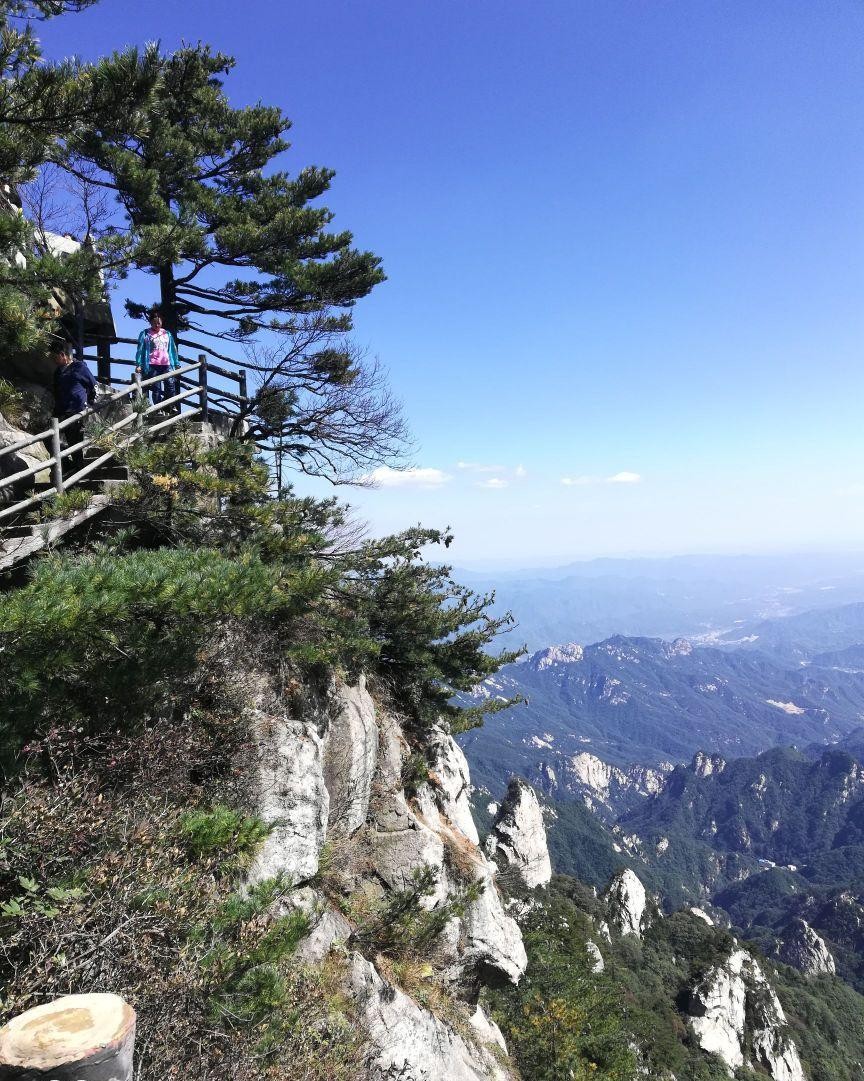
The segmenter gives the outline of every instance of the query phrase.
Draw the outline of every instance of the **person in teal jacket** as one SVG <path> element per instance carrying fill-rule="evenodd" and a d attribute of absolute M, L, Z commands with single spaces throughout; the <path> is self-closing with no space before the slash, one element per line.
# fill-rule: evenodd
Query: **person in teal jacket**
<path fill-rule="evenodd" d="M 139 334 L 136 358 L 136 371 L 142 374 L 144 378 L 164 374 L 177 369 L 180 365 L 176 344 L 171 333 L 163 328 L 161 314 L 155 307 L 150 314 L 150 326 Z M 153 403 L 158 403 L 179 393 L 179 378 L 169 377 L 151 386 Z"/>

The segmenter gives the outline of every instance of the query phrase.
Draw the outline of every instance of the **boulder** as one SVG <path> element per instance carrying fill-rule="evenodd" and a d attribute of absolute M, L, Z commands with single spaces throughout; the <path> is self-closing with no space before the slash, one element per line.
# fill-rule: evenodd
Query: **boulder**
<path fill-rule="evenodd" d="M 37 442 L 19 451 L 0 456 L 0 480 L 46 461 L 51 457 L 43 443 Z M 0 413 L 0 451 L 28 437 L 28 433 L 12 425 Z M 50 480 L 50 467 L 21 482 L 22 487 L 31 485 L 37 482 Z M 8 490 L 0 490 L 0 501 L 9 502 L 12 493 Z"/>
<path fill-rule="evenodd" d="M 500 806 L 485 845 L 486 852 L 497 864 L 502 874 L 511 875 L 528 890 L 547 885 L 551 879 L 552 872 L 542 811 L 534 791 L 527 783 L 514 777 L 509 784 L 507 794 Z"/>
<path fill-rule="evenodd" d="M 36 1007 L 14 1018 L 0 1030 L 0 1081 L 112 1081 L 132 1081 L 135 1031 L 135 1012 L 123 999 L 114 994 L 94 993 L 67 996 Z"/>

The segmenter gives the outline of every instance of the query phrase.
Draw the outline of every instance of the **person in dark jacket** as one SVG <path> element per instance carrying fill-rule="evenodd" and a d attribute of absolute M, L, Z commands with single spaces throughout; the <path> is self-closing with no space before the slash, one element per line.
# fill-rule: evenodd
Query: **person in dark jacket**
<path fill-rule="evenodd" d="M 94 402 L 96 395 L 96 381 L 86 362 L 74 359 L 69 344 L 62 340 L 56 345 L 53 354 L 55 364 L 54 383 L 54 406 L 53 415 L 62 420 L 81 412 Z M 81 442 L 83 438 L 83 420 L 79 420 L 64 429 L 68 447 Z M 83 450 L 68 456 L 67 460 L 74 472 L 84 467 Z"/>

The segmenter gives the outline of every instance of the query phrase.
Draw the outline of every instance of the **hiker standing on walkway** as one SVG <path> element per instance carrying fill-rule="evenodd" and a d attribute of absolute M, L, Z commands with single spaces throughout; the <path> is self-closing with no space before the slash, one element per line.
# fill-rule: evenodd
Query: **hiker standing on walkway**
<path fill-rule="evenodd" d="M 96 381 L 86 362 L 74 359 L 68 342 L 62 340 L 54 347 L 53 358 L 55 363 L 54 382 L 54 409 L 52 415 L 62 420 L 81 412 L 94 402 L 96 397 Z M 83 439 L 84 420 L 78 420 L 64 429 L 68 447 L 80 443 Z M 67 457 L 74 471 L 83 468 L 84 462 L 83 448 Z"/>
<path fill-rule="evenodd" d="M 150 326 L 139 334 L 136 358 L 136 372 L 142 373 L 145 379 L 157 375 L 164 375 L 179 368 L 179 359 L 176 344 L 170 332 L 163 328 L 161 314 L 155 307 L 150 313 Z M 179 393 L 179 377 L 168 377 L 150 386 L 153 403 L 159 403 Z"/>

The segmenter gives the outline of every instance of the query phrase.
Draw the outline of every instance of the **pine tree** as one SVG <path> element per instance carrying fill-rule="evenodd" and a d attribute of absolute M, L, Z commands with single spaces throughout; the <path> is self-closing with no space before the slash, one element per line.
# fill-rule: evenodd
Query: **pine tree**
<path fill-rule="evenodd" d="M 96 0 L 8 0 L 0 6 L 0 240 L 0 349 L 4 355 L 16 355 L 44 345 L 65 297 L 75 296 L 84 301 L 101 292 L 100 265 L 96 254 L 88 245 L 72 256 L 58 257 L 22 212 L 18 189 L 57 156 L 62 140 L 90 125 L 107 125 L 121 116 L 127 123 L 154 80 L 153 51 L 146 52 L 133 70 L 126 65 L 125 77 L 121 82 L 122 64 L 85 66 L 72 60 L 57 65 L 44 62 L 33 22 L 89 7 Z"/>
<path fill-rule="evenodd" d="M 116 190 L 123 218 L 102 242 L 110 257 L 158 276 L 163 323 L 190 352 L 204 350 L 217 359 L 236 362 L 238 351 L 259 378 L 236 430 L 290 458 L 304 470 L 341 481 L 398 456 L 405 434 L 398 410 L 387 394 L 379 370 L 357 354 L 346 338 L 352 327 L 351 307 L 385 278 L 378 257 L 353 247 L 351 233 L 329 231 L 333 212 L 315 202 L 329 189 L 333 171 L 309 166 L 293 176 L 279 168 L 290 124 L 279 108 L 261 104 L 234 109 L 222 86 L 235 61 L 203 44 L 160 57 L 160 71 L 140 124 L 115 129 L 85 128 L 68 141 L 66 165 L 73 174 Z M 126 301 L 131 315 L 144 315 L 149 297 Z"/>

